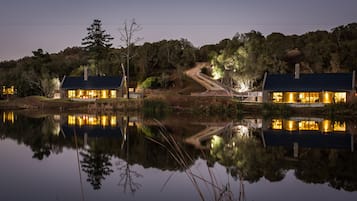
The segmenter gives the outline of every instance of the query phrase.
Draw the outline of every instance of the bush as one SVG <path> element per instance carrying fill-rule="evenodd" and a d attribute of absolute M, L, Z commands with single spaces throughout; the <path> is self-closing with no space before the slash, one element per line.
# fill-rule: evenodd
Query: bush
<path fill-rule="evenodd" d="M 153 77 L 149 77 L 143 81 L 140 85 L 141 88 L 148 89 L 154 89 L 160 87 L 159 78 L 157 77 L 151 76 Z"/>

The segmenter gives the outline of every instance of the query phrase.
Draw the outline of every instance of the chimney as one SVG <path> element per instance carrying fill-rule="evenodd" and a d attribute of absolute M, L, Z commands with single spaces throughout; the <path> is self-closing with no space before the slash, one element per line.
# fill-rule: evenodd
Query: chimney
<path fill-rule="evenodd" d="M 87 81 L 88 79 L 88 67 L 86 66 L 84 66 L 84 80 Z"/>
<path fill-rule="evenodd" d="M 300 65 L 301 64 L 297 63 L 295 65 L 295 77 L 293 78 L 298 79 L 300 78 Z"/>

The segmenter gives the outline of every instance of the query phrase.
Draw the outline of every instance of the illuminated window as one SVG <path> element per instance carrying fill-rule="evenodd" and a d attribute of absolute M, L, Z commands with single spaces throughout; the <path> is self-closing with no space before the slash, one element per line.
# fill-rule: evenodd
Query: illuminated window
<path fill-rule="evenodd" d="M 272 129 L 276 129 L 281 130 L 283 126 L 282 125 L 282 120 L 280 119 L 272 119 Z"/>
<path fill-rule="evenodd" d="M 305 103 L 316 103 L 320 102 L 320 93 L 316 92 L 301 92 L 300 94 L 299 92 L 298 98 L 298 102 Z"/>
<path fill-rule="evenodd" d="M 333 125 L 333 129 L 334 131 L 338 131 L 345 132 L 346 130 L 346 123 L 344 122 L 335 121 Z"/>
<path fill-rule="evenodd" d="M 323 92 L 323 103 L 332 103 L 333 101 L 333 93 L 331 92 Z"/>
<path fill-rule="evenodd" d="M 296 92 L 286 92 L 284 96 L 285 98 L 285 102 L 290 103 L 295 103 L 297 102 L 296 97 Z"/>
<path fill-rule="evenodd" d="M 273 92 L 272 97 L 273 95 L 272 99 L 274 103 L 282 103 L 283 101 L 283 93 L 281 92 Z"/>
<path fill-rule="evenodd" d="M 75 97 L 78 98 L 85 98 L 85 91 L 84 90 L 80 90 L 80 89 L 76 91 L 77 96 Z"/>
<path fill-rule="evenodd" d="M 336 92 L 334 95 L 334 99 L 335 103 L 345 103 L 346 101 L 346 92 Z"/>
<path fill-rule="evenodd" d="M 75 91 L 76 90 L 68 90 L 68 98 L 75 98 L 75 93 L 76 95 Z"/>
<path fill-rule="evenodd" d="M 108 98 L 108 90 L 101 90 L 101 94 L 100 98 Z"/>
<path fill-rule="evenodd" d="M 3 86 L 2 93 L 4 95 L 14 95 L 15 91 L 15 90 L 14 86 L 13 86 L 6 88 L 6 86 Z"/>
<path fill-rule="evenodd" d="M 112 98 L 116 98 L 117 96 L 116 97 L 116 93 L 117 95 L 116 90 L 111 90 L 110 93 L 110 97 Z"/>

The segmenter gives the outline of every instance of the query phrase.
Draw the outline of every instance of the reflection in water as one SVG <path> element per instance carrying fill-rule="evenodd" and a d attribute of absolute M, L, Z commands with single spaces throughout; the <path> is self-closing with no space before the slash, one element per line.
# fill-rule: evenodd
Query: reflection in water
<path fill-rule="evenodd" d="M 90 126 L 100 126 L 105 127 L 110 125 L 111 127 L 115 127 L 117 124 L 117 117 L 113 115 L 72 115 L 68 115 L 67 120 L 68 118 L 68 125 L 72 125 L 70 126 L 76 125 L 81 126 L 85 125 Z"/>
<path fill-rule="evenodd" d="M 15 120 L 15 117 L 14 112 L 10 111 L 4 111 L 2 117 L 2 122 L 4 123 L 9 122 L 13 124 Z"/>
<path fill-rule="evenodd" d="M 57 115 L 39 118 L 29 118 L 14 114 L 13 122 L 7 120 L 8 112 L 0 123 L 0 135 L 30 147 L 34 158 L 45 162 L 55 155 L 64 155 L 63 150 L 78 150 L 80 170 L 84 172 L 86 180 L 93 190 L 97 192 L 103 189 L 107 193 L 109 184 L 122 188 L 124 192 L 136 193 L 140 194 L 151 188 L 145 185 L 145 179 L 152 177 L 166 177 L 162 183 L 152 181 L 154 185 L 180 188 L 185 186 L 175 180 L 175 176 L 167 176 L 180 174 L 188 177 L 191 187 L 205 198 L 211 199 L 204 194 L 211 195 L 204 190 L 203 186 L 212 186 L 213 197 L 219 199 L 221 194 L 227 198 L 237 198 L 241 200 L 256 200 L 247 186 L 253 187 L 257 184 L 269 187 L 269 182 L 282 182 L 287 176 L 287 172 L 294 171 L 294 175 L 306 185 L 310 183 L 317 184 L 327 184 L 336 189 L 342 189 L 346 191 L 357 191 L 357 177 L 355 170 L 357 163 L 357 156 L 353 149 L 355 142 L 353 130 L 355 126 L 349 122 L 319 119 L 315 118 L 305 119 L 301 118 L 264 120 L 258 119 L 245 119 L 237 121 L 219 123 L 213 122 L 206 123 L 180 122 L 157 124 L 137 118 L 131 118 L 114 115 L 91 115 L 85 114 L 61 116 Z M 145 173 L 149 170 L 155 170 L 157 175 L 149 175 Z M 62 161 L 69 166 L 71 161 Z M 228 181 L 217 180 L 228 177 Z M 208 174 L 201 174 L 205 169 Z M 264 183 L 262 179 L 270 181 Z M 89 193 L 89 189 L 83 191 Z M 171 140 L 169 144 L 167 139 Z"/>
<path fill-rule="evenodd" d="M 345 132 L 346 130 L 346 124 L 345 122 L 320 119 L 311 119 L 307 120 L 301 119 L 272 119 L 271 122 L 271 128 L 275 130 L 300 131 L 319 131 L 327 133 L 330 132 L 336 131 Z"/>
<path fill-rule="evenodd" d="M 354 151 L 354 133 L 350 133 L 353 131 L 352 126 L 348 126 L 345 121 L 334 121 L 326 119 L 312 118 L 308 119 L 300 118 L 293 118 L 291 119 L 272 119 L 271 122 L 267 121 L 262 130 L 262 140 L 264 146 L 278 146 L 293 147 L 294 151 L 294 156 L 297 157 L 300 147 L 311 148 L 345 149 Z"/>

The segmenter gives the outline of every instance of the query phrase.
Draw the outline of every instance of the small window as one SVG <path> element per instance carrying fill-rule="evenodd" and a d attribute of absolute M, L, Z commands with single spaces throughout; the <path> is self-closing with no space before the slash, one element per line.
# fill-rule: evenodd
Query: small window
<path fill-rule="evenodd" d="M 275 103 L 282 103 L 283 101 L 283 93 L 281 92 L 273 92 L 272 96 L 273 94 L 272 101 Z"/>
<path fill-rule="evenodd" d="M 346 92 L 336 92 L 334 95 L 334 102 L 337 103 L 345 103 L 346 101 Z"/>

